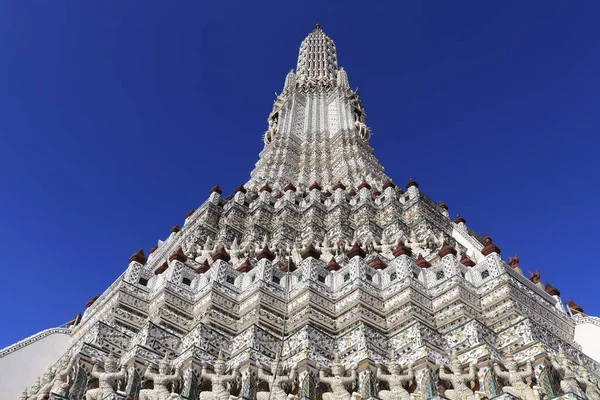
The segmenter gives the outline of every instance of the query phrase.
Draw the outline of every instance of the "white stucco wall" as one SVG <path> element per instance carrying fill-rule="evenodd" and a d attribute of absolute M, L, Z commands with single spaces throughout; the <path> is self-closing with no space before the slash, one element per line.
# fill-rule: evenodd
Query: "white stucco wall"
<path fill-rule="evenodd" d="M 1 398 L 9 400 L 18 398 L 25 388 L 31 386 L 37 377 L 42 375 L 50 365 L 54 364 L 66 351 L 70 344 L 70 339 L 69 330 L 57 328 L 43 331 L 24 340 L 14 345 L 0 351 L 0 388 Z"/>
<path fill-rule="evenodd" d="M 600 362 L 600 326 L 596 325 L 592 323 L 581 323 L 576 326 L 575 331 L 575 341 L 582 345 L 582 351 L 587 355 L 595 360 L 595 361 Z"/>

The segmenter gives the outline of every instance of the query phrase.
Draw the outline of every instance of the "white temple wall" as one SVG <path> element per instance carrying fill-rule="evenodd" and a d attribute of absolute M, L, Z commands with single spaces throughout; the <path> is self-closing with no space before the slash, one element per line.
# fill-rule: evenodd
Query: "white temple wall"
<path fill-rule="evenodd" d="M 592 323 L 579 323 L 575 328 L 575 341 L 582 346 L 582 351 L 587 355 L 595 360 L 595 361 L 600 362 L 600 326 L 596 325 Z"/>
<path fill-rule="evenodd" d="M 0 354 L 0 391 L 2 399 L 17 399 L 24 389 L 32 385 L 36 378 L 40 376 L 66 352 L 69 347 L 71 338 L 68 329 L 55 329 L 45 330 L 3 350 Z M 16 348 L 19 350 L 10 351 Z M 6 355 L 2 356 L 3 353 L 7 353 Z"/>

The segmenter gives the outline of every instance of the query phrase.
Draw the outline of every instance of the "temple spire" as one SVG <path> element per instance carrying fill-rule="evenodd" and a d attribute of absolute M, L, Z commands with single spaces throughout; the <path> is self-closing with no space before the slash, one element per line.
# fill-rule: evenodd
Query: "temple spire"
<path fill-rule="evenodd" d="M 318 23 L 312 32 L 305 38 L 301 44 L 297 64 L 297 75 L 299 83 L 302 84 L 307 81 L 318 81 L 335 83 L 338 68 L 337 59 L 336 48 L 333 40 L 324 33 L 320 25 Z"/>
<path fill-rule="evenodd" d="M 277 96 L 267 120 L 267 125 L 263 135 L 265 146 L 246 186 L 252 189 L 259 189 L 267 182 L 275 189 L 280 190 L 289 182 L 307 189 L 313 182 L 318 182 L 326 189 L 341 180 L 353 186 L 359 185 L 364 178 L 377 185 L 389 180 L 369 144 L 371 132 L 366 123 L 366 112 L 359 97 L 350 87 L 346 71 L 338 66 L 336 48 L 332 39 L 325 34 L 318 23 L 302 42 L 299 51 L 296 73 L 292 69 L 286 76 L 283 91 Z"/>

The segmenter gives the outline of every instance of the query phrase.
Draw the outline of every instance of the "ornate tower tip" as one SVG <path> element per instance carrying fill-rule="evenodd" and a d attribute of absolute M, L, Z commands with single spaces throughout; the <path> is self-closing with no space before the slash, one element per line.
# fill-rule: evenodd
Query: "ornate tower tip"
<path fill-rule="evenodd" d="M 320 24 L 318 23 L 316 24 L 314 29 L 317 30 L 322 30 L 322 28 Z"/>

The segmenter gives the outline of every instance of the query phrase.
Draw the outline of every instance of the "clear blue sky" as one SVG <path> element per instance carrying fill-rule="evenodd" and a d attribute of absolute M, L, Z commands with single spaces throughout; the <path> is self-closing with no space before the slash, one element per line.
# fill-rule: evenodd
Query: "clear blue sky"
<path fill-rule="evenodd" d="M 507 257 L 518 251 L 524 272 L 541 268 L 543 282 L 548 280 L 592 314 L 600 314 L 598 296 L 599 190 L 600 3 L 592 1 L 423 2 L 281 1 L 5 1 L 0 3 L 0 267 L 2 272 L 0 348 L 52 325 L 60 325 L 84 309 L 85 302 L 102 291 L 126 268 L 129 255 L 141 246 L 148 250 L 192 209 L 206 200 L 209 188 L 218 182 L 227 194 L 246 181 L 262 147 L 261 137 L 276 92 L 281 90 L 287 70 L 294 68 L 299 44 L 317 21 L 336 42 L 340 63 L 348 72 L 351 85 L 359 88 L 374 134 L 371 142 L 387 173 L 402 185 L 412 176 L 431 198 L 448 203 L 452 217 L 459 212 L 477 232 L 491 235 Z"/>

